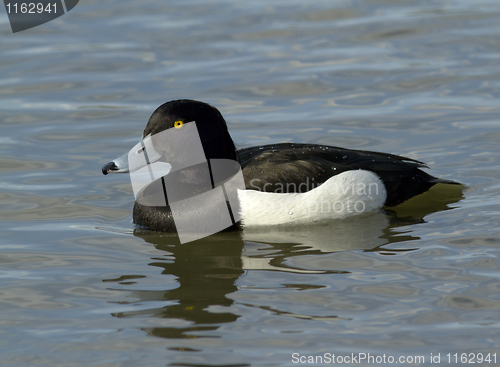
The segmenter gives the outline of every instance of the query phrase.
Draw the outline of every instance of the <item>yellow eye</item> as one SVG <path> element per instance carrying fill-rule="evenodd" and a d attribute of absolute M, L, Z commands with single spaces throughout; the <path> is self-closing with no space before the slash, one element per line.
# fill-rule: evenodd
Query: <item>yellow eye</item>
<path fill-rule="evenodd" d="M 179 120 L 174 123 L 174 127 L 178 129 L 182 127 L 183 123 L 183 121 Z"/>

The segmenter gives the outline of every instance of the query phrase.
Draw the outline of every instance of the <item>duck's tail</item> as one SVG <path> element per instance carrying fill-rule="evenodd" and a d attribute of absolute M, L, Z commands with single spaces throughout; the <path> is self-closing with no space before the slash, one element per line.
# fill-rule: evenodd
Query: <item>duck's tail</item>
<path fill-rule="evenodd" d="M 433 177 L 429 182 L 437 184 L 438 183 L 448 184 L 457 185 L 461 185 L 461 183 L 451 180 L 444 179 Z"/>

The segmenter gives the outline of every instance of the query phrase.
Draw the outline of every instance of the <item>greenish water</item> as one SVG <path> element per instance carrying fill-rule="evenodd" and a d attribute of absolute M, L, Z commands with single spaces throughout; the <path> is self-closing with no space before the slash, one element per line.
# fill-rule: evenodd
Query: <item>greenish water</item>
<path fill-rule="evenodd" d="M 500 363 L 500 268 L 498 263 L 500 240 L 500 42 L 500 5 L 495 1 L 295 1 L 107 1 L 82 0 L 70 13 L 39 27 L 12 35 L 6 16 L 0 18 L 0 332 L 2 366 L 277 366 L 322 365 L 300 362 L 299 356 L 351 355 L 392 356 L 426 366 L 439 354 L 441 365 L 456 365 L 454 358 L 468 352 L 466 362 L 479 362 L 478 352 L 492 359 L 474 364 L 488 366 Z M 462 187 L 440 186 L 394 210 L 315 227 L 223 233 L 180 246 L 176 236 L 135 229 L 131 219 L 134 197 L 128 175 L 101 175 L 100 168 L 106 162 L 128 151 L 137 141 L 151 112 L 161 103 L 176 98 L 193 98 L 216 105 L 226 118 L 232 137 L 240 146 L 289 141 L 315 143 L 399 154 L 427 162 L 433 175 L 461 182 Z M 355 365 L 376 365 L 364 359 Z"/>

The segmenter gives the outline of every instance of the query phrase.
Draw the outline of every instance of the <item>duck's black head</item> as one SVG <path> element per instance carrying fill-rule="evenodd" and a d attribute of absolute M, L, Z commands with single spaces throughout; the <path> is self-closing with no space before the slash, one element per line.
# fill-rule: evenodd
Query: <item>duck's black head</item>
<path fill-rule="evenodd" d="M 221 113 L 214 107 L 208 104 L 197 101 L 184 99 L 167 102 L 158 107 L 151 116 L 144 130 L 143 137 L 156 134 L 167 129 L 175 128 L 175 124 L 181 121 L 186 123 L 195 121 L 204 150 L 207 159 L 222 158 L 236 160 L 236 150 L 233 142 L 229 134 L 226 123 Z"/>
<path fill-rule="evenodd" d="M 143 132 L 143 139 L 124 155 L 102 166 L 103 174 L 114 172 L 129 172 L 136 200 L 133 212 L 134 223 L 148 228 L 172 231 L 176 230 L 170 205 L 206 192 L 219 193 L 211 187 L 227 177 L 221 175 L 223 171 L 228 177 L 232 177 L 240 165 L 230 165 L 231 169 L 221 170 L 218 160 L 238 161 L 235 146 L 229 134 L 225 120 L 217 109 L 205 103 L 191 100 L 175 100 L 163 104 L 153 112 Z M 204 195 L 204 205 L 192 205 L 183 209 L 181 215 L 193 221 L 198 217 L 206 221 L 207 208 L 212 208 L 219 200 L 216 196 Z M 214 166 L 216 174 L 212 171 Z"/>
<path fill-rule="evenodd" d="M 154 136 L 159 133 L 171 129 L 179 128 L 179 124 L 195 122 L 199 137 L 207 160 L 214 159 L 221 159 L 238 160 L 235 146 L 229 134 L 227 127 L 226 122 L 220 112 L 214 107 L 202 102 L 184 99 L 182 100 L 176 100 L 164 103 L 155 110 L 149 119 L 143 133 L 143 138 L 150 136 Z M 183 154 L 190 154 L 190 146 L 180 141 L 170 139 L 168 146 L 159 147 L 155 147 L 158 152 L 169 152 L 169 163 L 179 162 L 183 160 Z M 102 167 L 102 171 L 105 175 L 111 172 L 129 172 L 129 158 L 128 153 L 106 164 Z M 137 146 L 133 148 L 137 151 Z"/>

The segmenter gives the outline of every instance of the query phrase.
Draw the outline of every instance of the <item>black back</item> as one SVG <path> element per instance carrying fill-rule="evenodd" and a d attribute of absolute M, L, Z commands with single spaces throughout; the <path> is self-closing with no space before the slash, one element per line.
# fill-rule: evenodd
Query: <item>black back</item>
<path fill-rule="evenodd" d="M 438 182 L 453 182 L 437 179 L 419 169 L 427 166 L 423 163 L 412 159 L 390 154 L 366 151 L 354 150 L 322 145 L 307 144 L 284 143 L 243 149 L 239 151 L 240 162 L 242 166 L 247 190 L 251 189 L 269 192 L 305 192 L 323 183 L 331 177 L 346 171 L 363 169 L 373 172 L 378 175 L 385 185 L 387 192 L 386 206 L 395 206 L 427 190 Z"/>

